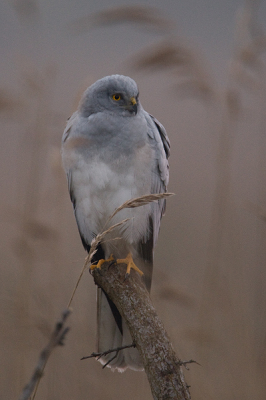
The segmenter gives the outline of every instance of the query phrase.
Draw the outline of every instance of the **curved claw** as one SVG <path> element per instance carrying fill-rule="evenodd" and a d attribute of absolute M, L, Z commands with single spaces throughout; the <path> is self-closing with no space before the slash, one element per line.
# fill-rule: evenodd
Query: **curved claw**
<path fill-rule="evenodd" d="M 103 259 L 99 260 L 97 264 L 92 264 L 90 267 L 91 270 L 94 270 L 96 268 L 101 269 L 101 267 L 105 262 L 109 262 L 111 261 L 116 262 L 116 261 L 113 255 L 111 253 L 111 255 L 107 260 Z"/>
<path fill-rule="evenodd" d="M 125 264 L 127 265 L 126 276 L 127 278 L 130 274 L 130 270 L 133 269 L 137 272 L 138 272 L 142 277 L 143 273 L 135 264 L 132 257 L 131 253 L 129 253 L 126 258 L 122 259 L 118 259 L 116 260 L 117 264 Z"/>

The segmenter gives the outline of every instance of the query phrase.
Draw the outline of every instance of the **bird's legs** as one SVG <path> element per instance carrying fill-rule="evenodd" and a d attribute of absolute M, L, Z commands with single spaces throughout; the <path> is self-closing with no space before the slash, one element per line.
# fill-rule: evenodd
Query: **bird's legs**
<path fill-rule="evenodd" d="M 138 272 L 142 277 L 143 273 L 135 264 L 133 260 L 131 252 L 130 254 L 129 252 L 125 259 L 117 259 L 116 262 L 118 264 L 126 264 L 127 266 L 126 275 L 127 277 L 130 273 L 130 270 L 133 269 Z"/>
<path fill-rule="evenodd" d="M 107 260 L 103 259 L 99 260 L 97 264 L 92 264 L 90 267 L 91 270 L 94 270 L 96 268 L 101 269 L 102 264 L 106 262 L 116 261 L 113 255 L 111 254 L 109 258 Z"/>
<path fill-rule="evenodd" d="M 117 264 L 127 264 L 126 275 L 127 277 L 130 273 L 130 270 L 133 269 L 137 272 L 138 272 L 142 277 L 143 273 L 135 264 L 133 260 L 131 252 L 130 254 L 129 252 L 125 259 L 115 259 L 112 253 L 109 258 L 107 260 L 103 259 L 99 260 L 97 264 L 92 264 L 90 267 L 91 270 L 94 270 L 96 268 L 101 269 L 101 266 L 106 262 L 110 262 L 112 261 L 116 263 Z"/>

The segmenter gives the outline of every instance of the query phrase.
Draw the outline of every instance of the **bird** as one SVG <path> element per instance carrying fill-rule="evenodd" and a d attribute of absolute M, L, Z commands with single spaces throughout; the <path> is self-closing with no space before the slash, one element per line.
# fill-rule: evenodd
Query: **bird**
<path fill-rule="evenodd" d="M 87 88 L 82 97 L 77 110 L 68 120 L 62 138 L 62 159 L 67 178 L 69 192 L 81 240 L 86 252 L 90 251 L 92 241 L 97 235 L 110 226 L 128 218 L 129 220 L 112 231 L 104 241 L 98 245 L 97 250 L 92 260 L 92 264 L 98 264 L 105 260 L 113 259 L 127 263 L 129 273 L 131 267 L 141 271 L 147 290 L 150 291 L 152 276 L 154 249 L 159 233 L 161 218 L 165 212 L 166 200 L 162 199 L 136 208 L 126 208 L 117 213 L 111 221 L 107 220 L 121 204 L 130 199 L 146 195 L 166 192 L 169 179 L 169 167 L 170 143 L 165 128 L 157 119 L 143 109 L 139 99 L 139 92 L 136 82 L 130 77 L 116 74 L 101 78 Z M 97 352 L 102 352 L 132 343 L 132 339 L 126 323 L 115 306 L 102 289 L 97 288 Z M 112 369 L 122 372 L 128 368 L 138 371 L 144 368 L 138 351 L 135 347 L 121 350 L 115 359 L 111 360 L 112 354 L 101 357 L 99 361 Z"/>

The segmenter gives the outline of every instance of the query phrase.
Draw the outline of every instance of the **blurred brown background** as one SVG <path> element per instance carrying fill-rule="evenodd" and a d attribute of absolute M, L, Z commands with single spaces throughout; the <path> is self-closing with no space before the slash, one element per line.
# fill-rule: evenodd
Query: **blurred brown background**
<path fill-rule="evenodd" d="M 115 73 L 129 75 L 137 81 L 143 106 L 163 123 L 171 140 L 170 177 L 169 191 L 177 194 L 169 200 L 156 251 L 152 298 L 180 358 L 197 360 L 202 366 L 192 365 L 186 375 L 193 398 L 198 400 L 265 399 L 266 378 L 266 268 L 266 197 L 265 182 L 266 174 L 265 39 L 266 2 L 191 0 L 140 1 L 134 8 L 128 8 L 130 1 L 62 1 L 6 0 L 0 3 L 0 34 L 1 200 L 1 300 L 0 363 L 1 399 L 16 399 L 29 378 L 56 320 L 66 306 L 83 264 L 85 255 L 76 227 L 60 157 L 60 142 L 66 119 L 75 109 L 81 94 L 86 87 L 103 76 Z M 152 399 L 145 374 L 129 371 L 121 374 L 101 369 L 101 365 L 93 360 L 79 360 L 95 350 L 96 318 L 96 289 L 88 272 L 83 277 L 73 302 L 73 312 L 69 321 L 71 328 L 64 347 L 55 349 L 47 365 L 35 400 L 50 399 Z"/>

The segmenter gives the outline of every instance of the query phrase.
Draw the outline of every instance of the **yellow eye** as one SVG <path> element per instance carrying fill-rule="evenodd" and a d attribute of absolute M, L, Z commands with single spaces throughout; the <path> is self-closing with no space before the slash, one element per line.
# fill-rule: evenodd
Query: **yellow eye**
<path fill-rule="evenodd" d="M 113 100 L 117 101 L 121 100 L 121 95 L 119 94 L 115 94 L 112 96 Z"/>

